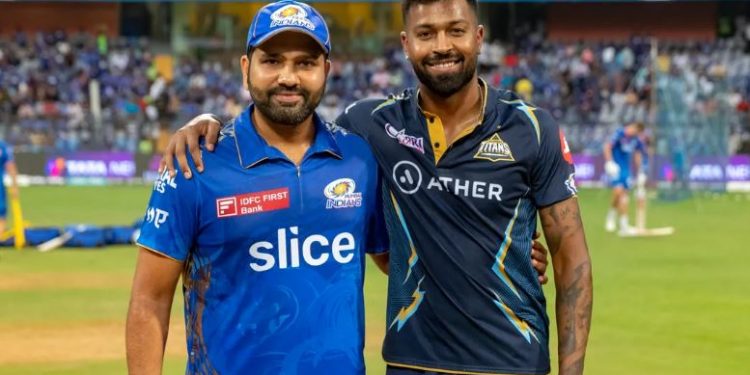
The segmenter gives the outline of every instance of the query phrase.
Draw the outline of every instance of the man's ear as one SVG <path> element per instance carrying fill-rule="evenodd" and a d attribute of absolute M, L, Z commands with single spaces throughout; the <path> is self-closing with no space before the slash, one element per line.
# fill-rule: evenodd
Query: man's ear
<path fill-rule="evenodd" d="M 479 47 L 477 53 L 480 54 L 481 52 L 482 47 L 484 43 L 485 30 L 483 25 L 479 24 L 477 28 L 476 39 L 477 37 L 477 42 Z"/>
<path fill-rule="evenodd" d="M 242 76 L 243 87 L 247 90 L 250 90 L 250 87 L 248 87 L 249 77 L 250 56 L 249 52 L 247 55 L 243 55 L 240 60 Z"/>
<path fill-rule="evenodd" d="M 400 36 L 401 43 L 402 47 L 402 49 L 404 52 L 406 59 L 409 60 L 408 47 L 407 49 L 408 41 L 407 35 L 405 31 L 401 31 Z"/>

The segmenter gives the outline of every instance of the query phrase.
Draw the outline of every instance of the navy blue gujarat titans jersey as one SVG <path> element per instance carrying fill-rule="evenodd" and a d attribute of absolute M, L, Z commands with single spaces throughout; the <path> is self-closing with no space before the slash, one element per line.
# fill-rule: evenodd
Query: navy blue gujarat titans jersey
<path fill-rule="evenodd" d="M 179 173 L 173 180 L 167 175 L 156 181 L 138 244 L 185 263 L 183 279 L 189 374 L 249 374 L 268 375 L 291 374 L 364 374 L 364 309 L 362 289 L 365 260 L 364 252 L 385 251 L 387 243 L 377 166 L 369 147 L 363 139 L 334 126 L 324 124 L 316 117 L 316 134 L 314 142 L 298 167 L 260 137 L 251 122 L 251 107 L 223 130 L 215 152 L 203 154 L 206 170 L 187 181 Z"/>
<path fill-rule="evenodd" d="M 574 169 L 564 136 L 548 113 L 525 103 L 511 92 L 489 89 L 483 81 L 485 103 L 483 120 L 459 135 L 453 145 L 446 145 L 440 118 L 419 109 L 417 92 L 410 90 L 386 100 L 368 100 L 355 103 L 337 120 L 338 124 L 363 136 L 372 147 L 388 189 L 384 196 L 387 226 L 391 236 L 387 328 L 383 351 L 386 362 L 392 366 L 423 370 L 467 373 L 544 374 L 549 373 L 548 322 L 545 298 L 530 259 L 530 248 L 538 209 L 569 198 L 575 194 Z"/>

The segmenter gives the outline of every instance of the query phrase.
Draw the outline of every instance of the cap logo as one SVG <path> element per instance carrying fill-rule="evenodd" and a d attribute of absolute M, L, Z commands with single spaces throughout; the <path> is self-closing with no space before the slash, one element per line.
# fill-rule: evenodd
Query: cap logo
<path fill-rule="evenodd" d="M 287 5 L 277 10 L 271 14 L 272 21 L 270 25 L 271 28 L 283 26 L 296 26 L 303 27 L 312 31 L 314 31 L 316 27 L 307 17 L 307 13 L 303 8 L 296 5 Z"/>

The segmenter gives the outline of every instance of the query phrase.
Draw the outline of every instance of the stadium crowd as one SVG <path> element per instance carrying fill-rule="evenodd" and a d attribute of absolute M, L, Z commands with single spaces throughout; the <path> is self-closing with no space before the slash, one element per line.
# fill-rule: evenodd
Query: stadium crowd
<path fill-rule="evenodd" d="M 242 85 L 236 61 L 199 61 L 182 57 L 174 65 L 173 79 L 168 81 L 154 66 L 155 53 L 146 39 L 112 39 L 102 35 L 82 34 L 68 35 L 58 32 L 49 34 L 19 34 L 0 38 L 0 134 L 19 149 L 29 151 L 70 151 L 101 148 L 149 153 L 167 133 L 198 113 L 212 112 L 231 119 L 250 101 Z M 650 39 L 634 37 L 629 43 L 561 44 L 545 41 L 541 34 L 533 34 L 510 45 L 494 42 L 484 45 L 479 61 L 481 75 L 492 85 L 512 89 L 536 105 L 550 110 L 567 131 L 574 152 L 599 153 L 612 128 L 630 121 L 647 121 L 652 107 L 652 90 L 663 90 L 659 98 L 679 98 L 678 105 L 664 99 L 658 105 L 689 113 L 687 117 L 697 129 L 711 129 L 716 113 L 728 113 L 730 153 L 750 153 L 750 56 L 742 42 L 731 38 L 711 43 L 660 45 L 656 62 L 652 64 Z M 392 46 L 375 58 L 334 55 L 326 96 L 319 109 L 324 118 L 331 119 L 353 100 L 396 92 L 417 82 L 399 47 Z M 98 84 L 98 97 L 91 97 L 91 84 Z M 92 111 L 92 101 L 100 103 L 101 111 Z"/>

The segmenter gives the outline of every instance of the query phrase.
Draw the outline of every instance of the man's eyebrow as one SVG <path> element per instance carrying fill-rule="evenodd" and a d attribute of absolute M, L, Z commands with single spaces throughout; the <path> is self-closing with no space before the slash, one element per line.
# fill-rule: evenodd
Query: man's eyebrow
<path fill-rule="evenodd" d="M 281 57 L 281 53 L 273 52 L 269 52 L 262 50 L 259 49 L 260 53 L 261 51 L 261 56 L 270 57 Z"/>
<path fill-rule="evenodd" d="M 305 52 L 299 57 L 304 58 L 311 58 L 316 59 L 322 55 L 323 55 L 323 52 L 321 51 L 317 51 L 317 50 L 314 52 Z"/>
<path fill-rule="evenodd" d="M 317 50 L 313 52 L 311 51 L 307 51 L 303 52 L 300 56 L 297 56 L 297 58 L 311 58 L 316 59 L 325 53 L 322 52 L 324 51 L 317 51 Z M 262 56 L 274 58 L 282 58 L 284 53 L 285 52 L 272 52 L 262 51 L 261 49 L 261 51 L 263 55 Z"/>
<path fill-rule="evenodd" d="M 460 24 L 467 24 L 470 22 L 469 21 L 461 19 L 457 19 L 439 23 L 432 23 L 426 22 L 418 24 L 413 28 L 434 28 L 438 26 L 454 26 Z"/>

